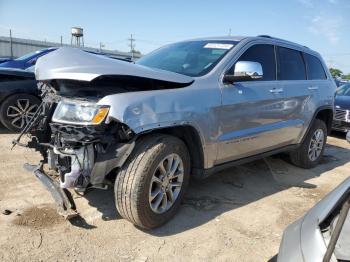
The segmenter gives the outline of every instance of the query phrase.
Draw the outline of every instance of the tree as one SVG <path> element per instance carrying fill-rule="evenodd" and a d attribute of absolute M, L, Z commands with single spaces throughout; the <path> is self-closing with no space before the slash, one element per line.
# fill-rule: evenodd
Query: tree
<path fill-rule="evenodd" d="M 342 77 L 343 76 L 343 72 L 341 70 L 334 68 L 329 68 L 330 72 L 334 78 L 338 77 Z"/>
<path fill-rule="evenodd" d="M 346 75 L 342 75 L 342 79 L 346 80 L 350 80 L 350 73 Z"/>

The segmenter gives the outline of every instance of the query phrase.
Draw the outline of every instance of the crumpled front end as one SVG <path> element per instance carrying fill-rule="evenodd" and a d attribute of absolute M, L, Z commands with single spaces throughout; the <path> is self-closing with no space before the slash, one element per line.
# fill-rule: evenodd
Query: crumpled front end
<path fill-rule="evenodd" d="M 107 188 L 116 172 L 111 172 L 122 166 L 134 147 L 136 136 L 126 125 L 117 121 L 113 121 L 108 124 L 104 122 L 108 114 L 108 107 L 97 106 L 96 99 L 82 95 L 68 98 L 60 96 L 55 88 L 42 81 L 39 85 L 42 92 L 42 103 L 35 115 L 14 143 L 15 144 L 33 148 L 41 153 L 43 159 L 39 165 L 35 166 L 26 165 L 26 169 L 32 171 L 51 193 L 59 206 L 60 213 L 68 217 L 72 216 L 68 209 L 76 209 L 67 189 L 73 188 L 82 194 L 89 188 Z M 22 138 L 26 134 L 31 138 L 27 144 L 22 144 Z"/>
<path fill-rule="evenodd" d="M 38 177 L 52 194 L 59 206 L 65 210 L 74 206 L 69 200 L 67 189 L 73 188 L 79 192 L 84 192 L 89 188 L 106 188 L 113 180 L 116 174 L 116 170 L 122 166 L 134 148 L 136 138 L 145 130 L 143 126 L 151 123 L 158 128 L 163 121 L 157 114 L 164 116 L 164 111 L 172 104 L 166 103 L 160 107 L 161 112 L 153 112 L 150 105 L 159 104 L 149 101 L 153 95 L 153 91 L 158 91 L 158 95 L 163 97 L 169 93 L 161 91 L 168 90 L 174 92 L 192 84 L 194 80 L 190 77 L 175 73 L 146 67 L 91 54 L 72 48 L 61 48 L 39 59 L 36 65 L 35 72 L 42 98 L 42 103 L 32 119 L 22 132 L 14 144 L 33 148 L 41 153 L 43 160 L 38 166 L 27 167 Z M 144 102 L 142 108 L 145 112 L 142 117 L 135 97 Z M 22 137 L 28 133 L 31 139 L 27 144 L 22 144 Z M 177 122 L 167 114 L 168 121 Z"/>

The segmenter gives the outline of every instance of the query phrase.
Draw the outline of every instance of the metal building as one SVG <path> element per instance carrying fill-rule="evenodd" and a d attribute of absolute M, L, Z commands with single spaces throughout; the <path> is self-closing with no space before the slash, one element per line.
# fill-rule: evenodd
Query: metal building
<path fill-rule="evenodd" d="M 0 57 L 11 57 L 16 58 L 24 55 L 34 51 L 50 47 L 70 46 L 70 45 L 52 42 L 41 41 L 33 40 L 18 38 L 13 38 L 0 36 Z M 110 56 L 118 58 L 131 59 L 132 54 L 128 52 L 122 52 L 113 50 L 109 50 L 103 49 L 102 52 Z M 100 52 L 99 48 L 84 47 L 84 51 L 85 50 L 96 52 Z M 142 55 L 135 53 L 134 52 L 133 57 L 137 59 Z"/>

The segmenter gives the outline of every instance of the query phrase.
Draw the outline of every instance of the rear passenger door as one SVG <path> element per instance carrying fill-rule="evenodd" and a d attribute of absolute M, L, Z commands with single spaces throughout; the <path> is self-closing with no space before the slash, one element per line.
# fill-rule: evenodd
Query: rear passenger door
<path fill-rule="evenodd" d="M 307 124 L 306 119 L 310 114 L 310 103 L 312 103 L 314 92 L 309 89 L 310 85 L 309 81 L 307 79 L 306 66 L 303 54 L 301 51 L 286 47 L 276 46 L 277 64 L 277 85 L 284 91 L 285 97 L 282 113 L 282 117 L 286 123 L 289 123 L 288 136 L 289 143 L 293 144 L 298 142 L 303 131 Z"/>
<path fill-rule="evenodd" d="M 329 92 L 329 81 L 327 80 L 327 76 L 322 64 L 318 57 L 315 56 L 310 54 L 304 53 L 304 59 L 306 63 L 308 83 L 308 90 L 310 91 L 310 95 L 314 97 L 315 99 L 315 108 L 317 108 L 324 105 L 324 100 L 322 100 L 322 95 L 320 94 L 328 94 Z"/>

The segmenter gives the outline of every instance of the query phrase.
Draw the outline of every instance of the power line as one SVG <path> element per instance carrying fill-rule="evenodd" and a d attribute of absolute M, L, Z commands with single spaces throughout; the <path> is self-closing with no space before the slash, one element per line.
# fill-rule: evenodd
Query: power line
<path fill-rule="evenodd" d="M 130 45 L 130 50 L 132 57 L 133 60 L 133 55 L 135 50 L 135 46 L 134 41 L 135 43 L 136 39 L 134 39 L 132 33 L 129 39 L 128 39 L 130 42 L 129 47 Z"/>

